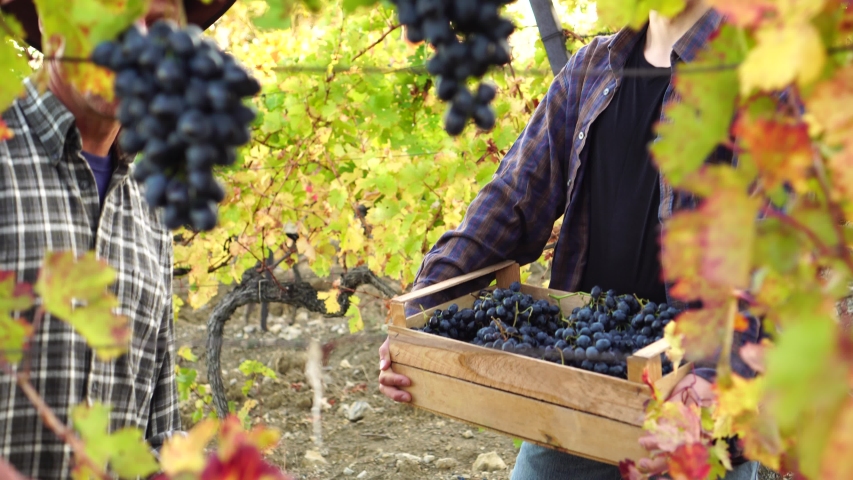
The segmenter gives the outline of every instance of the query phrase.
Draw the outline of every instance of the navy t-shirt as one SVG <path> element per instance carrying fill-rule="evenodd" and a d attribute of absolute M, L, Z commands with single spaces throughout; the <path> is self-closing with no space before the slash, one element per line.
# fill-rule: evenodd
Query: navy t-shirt
<path fill-rule="evenodd" d="M 590 214 L 588 258 L 579 291 L 590 291 L 596 284 L 604 290 L 613 289 L 619 294 L 634 294 L 657 303 L 666 302 L 665 288 L 661 278 L 658 207 L 660 199 L 659 174 L 649 155 L 649 145 L 654 138 L 653 128 L 659 117 L 663 98 L 670 81 L 669 68 L 655 68 L 644 57 L 645 35 L 638 40 L 625 66 L 630 69 L 655 69 L 661 72 L 660 77 L 625 77 L 608 106 L 593 123 L 589 132 L 589 155 L 582 184 L 590 203 Z"/>
<path fill-rule="evenodd" d="M 97 185 L 101 209 L 103 207 L 105 197 L 110 184 L 111 178 L 114 170 L 111 155 L 103 156 L 96 155 L 83 151 L 82 153 L 84 157 L 88 162 L 94 174 Z"/>

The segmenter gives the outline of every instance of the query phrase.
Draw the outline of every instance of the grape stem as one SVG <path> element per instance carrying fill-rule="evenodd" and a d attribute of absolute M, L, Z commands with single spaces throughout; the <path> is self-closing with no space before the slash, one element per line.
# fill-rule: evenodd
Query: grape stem
<path fill-rule="evenodd" d="M 353 62 L 376 46 L 384 40 L 389 34 L 398 29 L 403 25 L 397 24 L 392 26 L 387 30 L 375 41 L 359 52 L 351 58 L 350 62 Z"/>

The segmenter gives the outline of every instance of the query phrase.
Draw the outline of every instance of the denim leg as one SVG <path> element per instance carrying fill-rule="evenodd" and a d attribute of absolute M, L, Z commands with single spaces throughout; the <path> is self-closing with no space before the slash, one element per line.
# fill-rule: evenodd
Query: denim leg
<path fill-rule="evenodd" d="M 511 474 L 510 480 L 622 480 L 618 467 L 602 463 L 524 442 L 517 457 L 515 465 Z M 757 480 L 758 462 L 748 462 L 737 467 L 725 476 L 723 480 Z"/>
<path fill-rule="evenodd" d="M 617 467 L 539 446 L 531 443 L 523 442 L 510 478 L 510 480 L 621 480 L 621 476 Z"/>

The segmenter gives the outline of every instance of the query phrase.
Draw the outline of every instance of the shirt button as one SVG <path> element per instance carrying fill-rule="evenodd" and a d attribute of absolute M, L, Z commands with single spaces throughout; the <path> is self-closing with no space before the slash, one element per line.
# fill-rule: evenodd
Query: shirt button
<path fill-rule="evenodd" d="M 580 132 L 578 136 L 579 139 L 582 140 L 583 140 L 585 135 L 584 136 L 584 132 Z"/>
<path fill-rule="evenodd" d="M 610 93 L 610 89 L 609 88 L 605 88 L 603 92 L 603 93 L 605 96 L 609 94 Z"/>

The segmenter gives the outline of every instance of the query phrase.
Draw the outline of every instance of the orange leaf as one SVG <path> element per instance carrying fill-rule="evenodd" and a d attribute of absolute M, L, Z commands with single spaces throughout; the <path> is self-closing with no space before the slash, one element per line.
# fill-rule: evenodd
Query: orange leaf
<path fill-rule="evenodd" d="M 836 419 L 834 427 L 824 450 L 821 473 L 821 480 L 848 480 L 853 477 L 853 398 L 848 397 L 845 403 Z"/>
<path fill-rule="evenodd" d="M 777 9 L 774 1 L 766 0 L 753 0 L 749 1 L 741 0 L 709 0 L 708 3 L 727 18 L 728 22 L 743 27 L 754 27 L 764 18 L 776 13 Z"/>
<path fill-rule="evenodd" d="M 820 82 L 806 100 L 806 110 L 810 113 L 814 120 L 824 132 L 828 143 L 837 144 L 847 141 L 853 128 L 853 65 L 849 65 L 836 71 L 831 79 Z"/>
<path fill-rule="evenodd" d="M 682 445 L 677 448 L 668 459 L 669 469 L 669 474 L 673 480 L 684 480 L 705 479 L 710 472 L 709 453 L 707 447 L 699 442 L 686 445 Z"/>
<path fill-rule="evenodd" d="M 0 141 L 3 141 L 11 139 L 14 137 L 14 132 L 10 129 L 8 127 L 4 120 L 0 119 Z"/>
<path fill-rule="evenodd" d="M 740 313 L 736 313 L 734 320 L 734 330 L 738 332 L 744 332 L 749 329 L 750 325 L 749 319 Z"/>
<path fill-rule="evenodd" d="M 734 127 L 734 132 L 744 143 L 766 183 L 766 190 L 772 190 L 787 181 L 800 193 L 807 188 L 806 182 L 807 172 L 812 163 L 812 151 L 807 125 L 801 122 L 785 121 L 757 118 L 744 115 L 739 118 Z"/>

